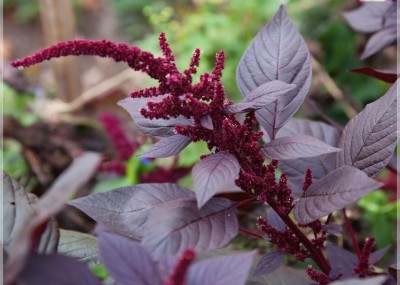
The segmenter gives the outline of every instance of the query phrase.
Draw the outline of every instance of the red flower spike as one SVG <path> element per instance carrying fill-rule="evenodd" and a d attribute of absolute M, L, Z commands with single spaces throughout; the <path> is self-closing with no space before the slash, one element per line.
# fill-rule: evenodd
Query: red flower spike
<path fill-rule="evenodd" d="M 184 71 L 184 75 L 185 74 L 187 79 L 192 83 L 192 75 L 197 73 L 197 67 L 199 66 L 200 60 L 200 56 L 201 52 L 200 49 L 197 48 L 193 53 L 189 67 L 189 68 Z"/>
<path fill-rule="evenodd" d="M 354 268 L 354 272 L 358 274 L 359 274 L 360 277 L 364 277 L 370 275 L 369 270 L 369 258 L 375 244 L 375 238 L 371 237 L 367 237 L 364 246 L 361 252 L 361 254 L 359 258 L 359 264 Z"/>
<path fill-rule="evenodd" d="M 102 40 L 95 41 L 85 40 L 71 40 L 73 41 L 62 42 L 49 47 L 31 56 L 11 62 L 12 67 L 28 67 L 41 62 L 55 58 L 69 56 L 92 55 L 111 58 L 118 62 L 122 61 L 127 63 L 132 68 L 138 71 L 142 71 L 148 74 L 152 78 L 160 80 L 161 82 L 165 80 L 165 76 L 170 73 L 171 67 L 163 58 L 156 58 L 151 53 L 142 51 L 137 46 L 132 46 L 122 43 L 117 44 L 110 41 Z"/>
<path fill-rule="evenodd" d="M 286 253 L 291 254 L 295 256 L 297 260 L 302 261 L 309 257 L 310 257 L 310 253 L 304 249 L 301 245 L 300 241 L 290 229 L 285 229 L 284 231 L 280 231 L 269 225 L 265 219 L 261 217 L 257 217 L 257 227 L 262 231 L 267 234 L 270 242 L 274 244 L 280 249 Z"/>
<path fill-rule="evenodd" d="M 330 281 L 329 276 L 321 272 L 317 272 L 317 271 L 313 269 L 311 265 L 309 265 L 306 271 L 307 271 L 308 276 L 314 281 L 318 282 L 319 284 L 320 285 L 325 285 L 330 283 Z"/>
<path fill-rule="evenodd" d="M 190 266 L 194 260 L 196 256 L 195 250 L 191 248 L 187 248 L 182 254 L 177 262 L 173 271 L 169 278 L 164 283 L 164 285 L 185 285 L 185 280 L 186 274 Z"/>
<path fill-rule="evenodd" d="M 303 184 L 303 188 L 302 186 L 303 193 L 311 186 L 313 178 L 311 169 L 307 169 L 306 173 L 305 174 L 305 178 Z"/>

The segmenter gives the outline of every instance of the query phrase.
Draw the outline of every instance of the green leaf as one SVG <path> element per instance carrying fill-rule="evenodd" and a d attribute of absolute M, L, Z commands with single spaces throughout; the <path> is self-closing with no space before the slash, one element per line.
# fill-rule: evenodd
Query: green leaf
<path fill-rule="evenodd" d="M 109 275 L 104 265 L 102 264 L 100 264 L 96 266 L 92 268 L 91 267 L 91 272 L 97 277 L 102 280 L 108 279 Z"/>
<path fill-rule="evenodd" d="M 179 157 L 178 166 L 179 167 L 189 167 L 194 165 L 199 159 L 202 154 L 208 153 L 208 150 L 207 145 L 205 142 L 201 141 L 202 142 L 198 142 L 192 143 L 182 151 Z"/>
<path fill-rule="evenodd" d="M 117 177 L 115 178 L 99 182 L 94 187 L 91 191 L 90 194 L 94 194 L 98 193 L 107 192 L 117 188 L 119 188 L 132 185 L 134 183 L 131 183 L 129 179 L 126 177 Z"/>

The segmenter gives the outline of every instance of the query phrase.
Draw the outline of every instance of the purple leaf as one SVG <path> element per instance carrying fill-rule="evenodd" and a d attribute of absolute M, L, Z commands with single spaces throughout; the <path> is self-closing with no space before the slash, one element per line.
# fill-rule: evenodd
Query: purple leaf
<path fill-rule="evenodd" d="M 282 251 L 273 251 L 263 256 L 259 261 L 254 271 L 254 275 L 262 275 L 271 273 L 277 269 L 282 263 L 285 255 Z"/>
<path fill-rule="evenodd" d="M 343 230 L 342 226 L 341 226 L 337 224 L 328 224 L 323 226 L 323 230 L 327 232 L 327 233 L 334 234 L 340 234 Z"/>
<path fill-rule="evenodd" d="M 278 11 L 273 18 L 257 35 L 247 48 L 239 63 L 236 76 L 239 88 L 244 97 L 263 84 L 270 81 L 279 80 L 289 84 L 295 84 L 296 88 L 278 99 L 264 108 L 257 111 L 256 115 L 260 124 L 267 132 L 269 136 L 273 139 L 277 130 L 283 126 L 293 115 L 297 110 L 303 101 L 309 88 L 311 80 L 311 58 L 306 44 L 287 14 L 284 6 L 280 6 Z"/>
<path fill-rule="evenodd" d="M 187 280 L 187 284 L 194 285 L 214 284 L 223 285 L 243 285 L 246 283 L 247 277 L 255 255 L 257 251 L 251 251 L 253 252 L 242 253 L 206 259 L 196 263 L 189 269 Z"/>
<path fill-rule="evenodd" d="M 155 158 L 169 157 L 178 154 L 185 148 L 190 144 L 191 140 L 188 136 L 177 134 L 172 136 L 162 139 L 153 145 L 148 149 L 138 155 L 138 157 Z"/>
<path fill-rule="evenodd" d="M 371 37 L 368 41 L 364 50 L 360 58 L 362 60 L 364 60 L 369 57 L 383 49 L 395 43 L 396 43 L 397 35 L 397 27 L 395 26 L 391 26 L 380 31 L 371 36 Z"/>
<path fill-rule="evenodd" d="M 288 177 L 288 181 L 291 188 L 295 193 L 302 193 L 302 187 L 304 179 L 304 175 L 307 169 L 311 169 L 314 179 L 320 179 L 332 171 L 336 168 L 336 154 L 334 153 L 306 158 L 286 160 L 280 161 L 279 165 L 283 173 L 285 173 Z M 299 134 L 312 136 L 332 146 L 337 147 L 340 135 L 339 131 L 335 128 L 325 123 L 312 121 L 307 119 L 299 119 L 293 118 L 284 125 L 279 131 L 277 135 L 278 138 L 288 136 Z"/>
<path fill-rule="evenodd" d="M 346 125 L 339 143 L 339 147 L 343 148 L 343 152 L 337 154 L 337 166 L 350 165 L 364 171 L 368 176 L 373 177 L 379 173 L 388 163 L 392 156 L 398 140 L 399 128 L 398 130 L 399 107 L 397 104 L 397 81 L 388 91 L 385 95 L 374 102 L 369 104 Z"/>
<path fill-rule="evenodd" d="M 295 269 L 283 266 L 281 266 L 276 270 L 269 274 L 264 275 L 252 276 L 249 279 L 248 285 L 310 285 L 310 280 L 303 270 Z"/>
<path fill-rule="evenodd" d="M 205 203 L 215 195 L 219 193 L 233 192 L 237 192 L 241 191 L 239 187 L 234 182 L 239 176 L 240 165 L 234 156 L 224 151 L 220 151 L 201 160 L 193 167 L 192 171 L 194 186 L 198 205 L 198 209 L 204 206 Z"/>
<path fill-rule="evenodd" d="M 247 112 L 256 110 L 264 107 L 273 102 L 277 100 L 283 95 L 287 94 L 291 90 L 293 90 L 296 86 L 293 84 L 287 84 L 283 82 L 278 80 L 274 80 L 265 83 L 259 86 L 253 91 L 248 94 L 240 103 L 228 106 L 226 109 L 229 113 Z"/>
<path fill-rule="evenodd" d="M 298 222 L 302 224 L 307 224 L 328 214 L 336 210 L 341 209 L 357 200 L 368 193 L 378 188 L 384 184 L 370 178 L 363 172 L 351 166 L 342 166 L 329 174 L 323 178 L 316 181 L 311 185 L 295 205 L 295 217 Z"/>
<path fill-rule="evenodd" d="M 393 24 L 391 18 L 395 17 L 396 7 L 396 3 L 391 1 L 386 1 L 382 2 L 371 2 L 363 4 L 359 8 L 343 13 L 344 17 L 348 23 L 354 30 L 365 33 L 370 33 L 375 32 L 389 25 Z"/>
<path fill-rule="evenodd" d="M 293 135 L 295 136 L 277 138 L 268 143 L 263 146 L 263 151 L 266 156 L 272 159 L 280 160 L 287 159 L 292 159 L 306 157 L 312 157 L 324 154 L 341 151 L 341 149 L 331 146 L 316 138 L 306 135 Z"/>
<path fill-rule="evenodd" d="M 373 276 L 375 277 L 361 278 L 352 278 L 343 280 L 339 280 L 332 283 L 330 284 L 333 285 L 382 285 L 388 277 L 386 276 Z"/>
<path fill-rule="evenodd" d="M 163 100 L 167 95 L 155 97 L 149 98 L 127 98 L 122 100 L 117 103 L 126 110 L 130 115 L 134 121 L 139 131 L 146 135 L 154 137 L 167 137 L 175 135 L 174 129 L 176 125 L 186 126 L 189 125 L 193 125 L 193 121 L 181 116 L 167 120 L 161 119 L 151 119 L 145 118 L 141 115 L 140 110 L 147 107 L 147 102 L 159 102 Z"/>
<path fill-rule="evenodd" d="M 284 222 L 275 211 L 271 208 L 270 207 L 267 211 L 267 221 L 269 225 L 280 231 L 284 231 L 286 228 L 287 227 L 285 223 Z"/>
<path fill-rule="evenodd" d="M 326 246 L 329 263 L 330 263 L 332 268 L 331 272 L 335 271 L 335 275 L 343 274 L 342 275 L 343 278 L 354 276 L 355 274 L 353 271 L 354 267 L 358 265 L 359 261 L 356 255 L 346 250 L 336 246 L 330 243 L 329 242 Z"/>
<path fill-rule="evenodd" d="M 210 116 L 203 116 L 201 119 L 201 125 L 206 128 L 212 130 L 213 130 L 213 125 L 212 120 Z"/>
<path fill-rule="evenodd" d="M 364 74 L 373 77 L 384 81 L 390 83 L 394 83 L 397 79 L 399 76 L 399 74 L 397 74 L 396 70 L 379 70 L 368 67 L 362 67 L 360 68 L 350 69 L 351 72 Z"/>
<path fill-rule="evenodd" d="M 77 285 L 100 285 L 102 284 L 89 270 L 84 264 L 72 258 L 60 255 L 39 255 L 33 254 L 29 256 L 26 265 L 20 276 L 20 280 L 21 284 L 32 285 L 54 284 L 61 285 L 68 285 L 72 284 Z"/>
<path fill-rule="evenodd" d="M 389 249 L 390 249 L 391 245 L 389 245 L 385 247 L 372 253 L 369 257 L 369 264 L 371 265 L 375 264 L 380 261 Z"/>
<path fill-rule="evenodd" d="M 99 249 L 101 258 L 107 270 L 117 283 L 123 285 L 128 285 L 132 284 L 139 285 L 153 285 L 162 284 L 156 263 L 152 260 L 151 256 L 145 248 L 139 243 L 117 235 L 104 232 L 100 232 L 99 237 Z"/>
<path fill-rule="evenodd" d="M 229 241 L 237 235 L 238 231 L 238 222 L 234 205 L 228 200 L 220 198 L 213 198 L 199 211 L 195 198 L 188 198 L 164 203 L 154 208 L 145 226 L 144 237 L 142 242 L 150 251 L 157 260 L 164 254 L 177 254 L 189 247 L 194 247 L 196 252 L 200 253 L 220 248 L 228 244 Z"/>
<path fill-rule="evenodd" d="M 150 184 L 141 184 L 134 186 L 121 188 L 111 191 L 92 195 L 77 199 L 68 203 L 84 212 L 96 221 L 114 232 L 136 239 L 141 239 L 143 234 L 143 228 L 150 214 L 151 209 L 168 201 L 190 197 L 194 197 L 194 193 L 187 189 L 181 187 L 175 184 L 165 183 L 154 183 Z"/>

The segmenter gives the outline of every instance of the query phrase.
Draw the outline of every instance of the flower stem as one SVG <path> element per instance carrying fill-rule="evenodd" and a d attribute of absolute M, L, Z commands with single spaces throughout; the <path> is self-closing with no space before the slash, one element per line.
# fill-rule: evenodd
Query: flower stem
<path fill-rule="evenodd" d="M 343 216 L 349 233 L 354 247 L 358 257 L 359 257 L 360 259 L 361 253 L 357 240 L 356 235 L 352 227 L 349 219 L 346 213 L 346 209 L 344 208 L 342 211 Z"/>
<path fill-rule="evenodd" d="M 285 223 L 300 240 L 301 242 L 310 253 L 312 258 L 319 267 L 325 274 L 329 274 L 330 270 L 331 270 L 330 266 L 321 251 L 322 250 L 316 249 L 316 248 L 312 243 L 299 228 L 288 215 L 284 215 L 279 213 L 280 212 L 276 210 L 278 209 L 274 209 L 278 214 Z M 274 205 L 271 205 L 273 203 L 270 203 L 270 207 L 274 208 Z"/>
<path fill-rule="evenodd" d="M 248 234 L 246 235 L 250 235 L 258 238 L 263 239 L 263 235 L 252 231 L 242 227 L 239 227 L 239 231 Z"/>

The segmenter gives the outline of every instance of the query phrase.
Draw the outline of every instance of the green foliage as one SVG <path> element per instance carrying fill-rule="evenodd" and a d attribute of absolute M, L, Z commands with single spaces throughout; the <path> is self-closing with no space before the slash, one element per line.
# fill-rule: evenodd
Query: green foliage
<path fill-rule="evenodd" d="M 38 121 L 39 117 L 38 115 L 28 110 L 29 104 L 33 103 L 34 99 L 33 95 L 28 94 L 18 93 L 6 84 L 1 83 L 0 89 L 4 90 L 3 91 L 3 106 L 7 106 L 7 108 L 3 108 L 3 116 L 11 116 L 18 120 L 21 124 L 27 126 L 32 124 Z"/>
<path fill-rule="evenodd" d="M 4 9 L 14 9 L 15 13 L 15 17 L 16 21 L 20 23 L 24 23 L 29 22 L 38 18 L 39 14 L 39 5 L 38 1 L 15 0 L 14 0 L 4 0 L 3 5 Z"/>
<path fill-rule="evenodd" d="M 106 192 L 119 188 L 129 186 L 133 185 L 132 184 L 126 177 L 116 177 L 114 178 L 105 180 L 98 183 L 97 183 L 91 191 L 91 194 Z"/>
<path fill-rule="evenodd" d="M 8 106 L 3 109 L 3 116 L 11 116 L 13 117 L 24 126 L 30 125 L 38 121 L 39 117 L 38 115 L 28 110 L 29 104 L 33 103 L 34 99 L 33 95 L 28 94 L 18 93 L 7 85 L 2 82 L 0 88 L 3 92 L 3 106 Z M 13 177 L 22 177 L 28 173 L 29 169 L 27 164 L 22 154 L 22 146 L 17 141 L 10 139 L 4 139 L 3 144 L 3 152 L 0 158 L 0 164 L 4 166 L 4 171 Z"/>
<path fill-rule="evenodd" d="M 102 264 L 101 264 L 96 266 L 92 268 L 91 267 L 91 272 L 97 277 L 102 280 L 108 279 L 109 275 L 104 265 Z"/>
<path fill-rule="evenodd" d="M 389 203 L 388 196 L 386 192 L 379 190 L 371 193 L 359 200 L 358 204 L 364 211 L 364 217 L 366 221 L 370 224 L 370 231 L 368 234 L 376 237 L 377 243 L 377 247 L 381 248 L 385 246 L 394 242 L 395 238 L 395 233 L 394 229 L 395 227 L 396 219 L 400 219 L 399 218 L 397 210 L 399 206 L 400 201 Z"/>
<path fill-rule="evenodd" d="M 18 23 L 23 24 L 31 22 L 39 18 L 40 11 L 39 0 L 3 0 L 3 6 L 5 10 L 13 10 L 15 19 Z M 73 0 L 73 2 L 75 9 L 79 7 L 80 3 L 80 0 Z"/>

